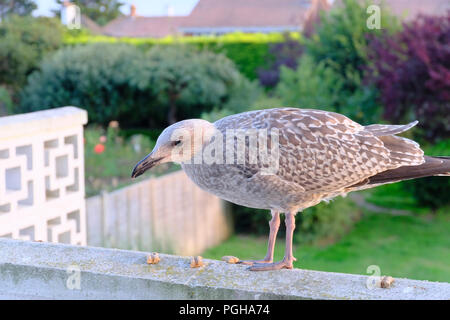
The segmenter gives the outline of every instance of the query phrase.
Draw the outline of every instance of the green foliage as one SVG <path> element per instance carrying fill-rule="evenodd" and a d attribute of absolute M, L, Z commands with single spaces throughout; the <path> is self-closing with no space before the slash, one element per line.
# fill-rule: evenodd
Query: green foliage
<path fill-rule="evenodd" d="M 62 42 L 62 30 L 60 24 L 56 19 L 27 17 L 12 16 L 4 22 L 0 24 L 0 84 L 2 84 L 16 89 L 20 87 L 25 83 L 27 75 L 37 68 L 40 61 L 46 54 L 59 48 Z"/>
<path fill-rule="evenodd" d="M 276 96 L 272 95 L 269 95 L 263 91 L 251 106 L 251 109 L 256 110 L 267 109 L 274 108 L 278 108 L 284 105 L 281 99 Z"/>
<path fill-rule="evenodd" d="M 122 42 L 132 44 L 146 51 L 156 45 L 165 45 L 169 46 L 182 44 L 199 49 L 205 49 L 217 53 L 222 53 L 234 62 L 239 71 L 248 78 L 253 80 L 257 78 L 257 70 L 266 64 L 266 59 L 270 44 L 280 42 L 284 39 L 283 35 L 278 33 L 268 34 L 253 34 L 235 33 L 218 36 L 208 36 L 176 37 L 170 36 L 161 39 L 153 38 L 117 38 L 105 36 L 93 36 L 84 32 L 80 33 L 66 32 L 63 42 L 67 45 L 72 45 L 101 42 L 113 43 Z M 298 33 L 291 33 L 290 37 L 297 40 L 300 37 Z"/>
<path fill-rule="evenodd" d="M 81 13 L 85 15 L 94 21 L 98 24 L 102 26 L 121 15 L 120 7 L 125 3 L 115 0 L 73 0 L 72 3 L 76 5 L 80 8 Z M 66 0 L 56 0 L 56 2 L 59 6 L 61 8 Z M 60 9 L 53 11 L 60 17 Z"/>
<path fill-rule="evenodd" d="M 55 55 L 43 62 L 41 71 L 33 73 L 29 78 L 29 82 L 22 95 L 22 111 L 30 111 L 67 105 L 76 105 L 88 110 L 91 122 L 105 124 L 112 120 L 120 119 L 124 128 L 136 127 L 161 128 L 172 122 L 186 118 L 196 118 L 203 112 L 226 106 L 233 109 L 237 104 L 249 105 L 255 95 L 250 92 L 256 89 L 254 84 L 248 82 L 236 69 L 231 61 L 224 56 L 205 51 L 197 51 L 185 46 L 155 46 L 147 54 L 131 45 L 120 43 L 95 43 L 89 45 L 65 48 L 59 51 Z"/>
<path fill-rule="evenodd" d="M 110 191 L 129 184 L 133 182 L 130 178 L 131 171 L 135 164 L 152 150 L 155 141 L 144 135 L 138 133 L 126 135 L 121 129 L 110 125 L 105 129 L 95 126 L 90 126 L 84 130 L 85 142 L 84 148 L 85 152 L 85 177 L 86 193 L 88 197 L 99 193 L 102 191 Z M 163 164 L 153 169 L 150 174 L 157 176 L 180 169 L 178 165 L 170 164 Z M 146 179 L 148 174 L 137 179 Z M 100 144 L 104 147 L 96 150 Z M 103 150 L 102 152 L 97 152 Z"/>
<path fill-rule="evenodd" d="M 37 7 L 35 1 L 31 0 L 0 0 L 0 20 L 5 20 L 8 16 L 12 15 L 16 15 L 25 16 L 30 15 Z"/>
<path fill-rule="evenodd" d="M 6 115 L 10 113 L 11 113 L 13 104 L 12 101 L 10 94 L 7 89 L 1 86 L 0 87 L 0 116 Z"/>
<path fill-rule="evenodd" d="M 362 81 L 366 66 L 369 62 L 367 55 L 368 40 L 366 35 L 373 34 L 379 34 L 380 30 L 369 30 L 366 25 L 366 20 L 368 16 L 366 12 L 367 5 L 360 4 L 355 0 L 343 0 L 343 6 L 337 6 L 327 14 L 323 14 L 317 33 L 310 39 L 305 41 L 307 58 L 302 59 L 297 76 L 298 87 L 288 84 L 289 75 L 284 74 L 285 84 L 281 83 L 283 93 L 297 106 L 304 107 L 303 103 L 309 103 L 333 107 L 336 111 L 349 116 L 354 120 L 365 124 L 373 122 L 379 117 L 379 106 L 376 101 L 377 93 L 375 89 L 365 86 Z M 394 31 L 399 24 L 386 12 L 382 10 L 381 17 L 381 26 L 384 28 L 388 27 Z M 324 94 L 324 98 L 314 98 L 314 93 Z M 308 75 L 314 79 L 313 83 L 309 84 Z M 288 94 L 286 88 L 290 89 Z M 291 78 L 295 75 L 291 73 Z M 311 89 L 313 93 L 309 93 Z"/>
<path fill-rule="evenodd" d="M 325 244 L 334 243 L 347 233 L 360 218 L 362 214 L 360 210 L 356 208 L 355 204 L 346 198 L 339 197 L 334 199 L 329 203 L 321 203 L 313 207 L 307 209 L 298 215 L 299 223 L 297 233 L 300 235 L 298 240 L 303 243 L 320 244 Z"/>
<path fill-rule="evenodd" d="M 94 127 L 89 127 L 84 131 L 85 141 L 85 176 L 86 194 L 89 196 L 96 194 L 103 190 L 109 190 L 130 182 L 130 174 L 131 170 L 137 161 L 147 154 L 155 144 L 144 136 L 138 135 L 126 141 L 120 136 L 118 128 L 108 127 L 106 131 L 100 128 Z M 96 145 L 103 145 L 105 151 L 99 152 L 95 152 Z M 135 143 L 139 144 L 138 148 L 133 147 Z M 137 142 L 132 142 L 133 139 Z"/>
<path fill-rule="evenodd" d="M 381 30 L 375 29 L 371 30 L 367 28 L 366 21 L 368 17 L 366 10 L 368 3 L 364 4 L 360 4 L 357 0 L 343 0 L 343 6 L 337 6 L 327 14 L 322 14 L 321 23 L 316 35 L 306 42 L 307 52 L 313 57 L 316 62 L 324 61 L 328 66 L 345 80 L 345 84 L 344 88 L 351 91 L 358 89 L 364 71 L 364 67 L 368 62 L 368 51 L 367 53 L 368 41 L 367 36 L 370 34 L 381 34 Z M 385 11 L 380 14 L 382 30 L 389 30 L 393 31 L 398 29 L 399 25 L 395 18 Z"/>
<path fill-rule="evenodd" d="M 140 84 L 145 88 L 150 88 L 155 94 L 158 105 L 167 106 L 168 123 L 173 123 L 180 119 L 199 116 L 202 111 L 209 111 L 215 106 L 233 107 L 242 103 L 247 104 L 251 98 L 248 94 L 252 86 L 238 71 L 230 60 L 222 55 L 203 50 L 199 51 L 182 45 L 177 46 L 153 47 L 147 54 L 147 62 L 141 70 Z"/>
<path fill-rule="evenodd" d="M 330 68 L 326 68 L 324 62 L 314 63 L 313 59 L 305 53 L 299 61 L 299 67 L 295 70 L 281 66 L 280 84 L 276 87 L 276 93 L 281 99 L 284 105 L 303 108 L 315 108 L 325 110 L 335 111 L 338 106 L 340 98 L 340 91 L 342 87 L 342 82 Z"/>
<path fill-rule="evenodd" d="M 62 49 L 42 63 L 41 70 L 34 73 L 29 77 L 27 86 L 23 89 L 21 102 L 23 111 L 32 111 L 69 105 L 79 106 L 87 110 L 91 122 L 105 124 L 112 120 L 123 119 L 125 124 L 140 120 L 145 116 L 153 97 L 151 93 L 139 89 L 133 83 L 135 74 L 139 73 L 144 58 L 142 53 L 133 46 L 122 44 L 95 44 L 93 45 Z"/>
<path fill-rule="evenodd" d="M 211 111 L 202 113 L 201 118 L 208 121 L 213 122 L 230 115 L 254 110 L 258 110 L 281 107 L 281 101 L 276 97 L 270 97 L 259 87 L 258 87 L 256 82 L 251 82 L 245 81 L 236 94 L 233 95 L 233 99 L 222 108 L 215 108 Z M 253 101 L 251 104 L 248 104 L 248 100 Z"/>

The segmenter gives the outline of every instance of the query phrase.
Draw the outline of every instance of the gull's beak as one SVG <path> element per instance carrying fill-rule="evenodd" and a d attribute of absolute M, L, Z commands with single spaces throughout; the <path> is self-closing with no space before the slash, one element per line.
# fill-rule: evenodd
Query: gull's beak
<path fill-rule="evenodd" d="M 154 152 L 151 153 L 147 155 L 147 156 L 137 163 L 132 172 L 131 178 L 135 178 L 143 174 L 144 172 L 157 165 L 162 159 L 161 157 L 156 157 L 158 158 L 152 157 L 154 156 Z"/>

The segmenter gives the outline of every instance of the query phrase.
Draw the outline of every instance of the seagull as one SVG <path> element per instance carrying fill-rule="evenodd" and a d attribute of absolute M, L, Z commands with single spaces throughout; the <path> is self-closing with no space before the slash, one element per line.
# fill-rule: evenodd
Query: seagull
<path fill-rule="evenodd" d="M 241 261 L 252 271 L 292 269 L 295 259 L 292 250 L 293 233 L 295 228 L 295 215 L 307 208 L 347 193 L 405 180 L 430 176 L 450 176 L 450 157 L 425 156 L 417 142 L 397 135 L 415 126 L 418 121 L 403 125 L 374 124 L 363 126 L 340 114 L 324 110 L 289 108 L 275 108 L 241 113 L 225 117 L 213 123 L 200 119 L 183 120 L 172 125 L 163 130 L 151 152 L 135 165 L 131 178 L 136 178 L 154 166 L 167 162 L 179 163 L 189 178 L 202 189 L 230 202 L 247 207 L 270 210 L 271 215 L 267 254 L 262 260 L 247 260 Z M 284 259 L 273 263 L 274 246 L 280 223 L 280 214 L 285 214 L 286 238 Z"/>

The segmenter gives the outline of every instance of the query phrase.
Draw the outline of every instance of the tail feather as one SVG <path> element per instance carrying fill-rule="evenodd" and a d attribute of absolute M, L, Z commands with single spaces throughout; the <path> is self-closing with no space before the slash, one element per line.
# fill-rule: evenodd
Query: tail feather
<path fill-rule="evenodd" d="M 444 157 L 440 157 L 424 156 L 425 161 L 422 165 L 408 166 L 404 166 L 394 169 L 385 171 L 368 178 L 367 184 L 381 184 L 394 182 L 431 176 L 450 176 L 450 157 L 442 156 Z"/>
<path fill-rule="evenodd" d="M 367 131 L 371 132 L 373 135 L 378 136 L 386 136 L 398 134 L 406 131 L 418 124 L 417 120 L 405 125 L 393 125 L 377 124 L 369 125 L 364 127 L 364 130 Z"/>

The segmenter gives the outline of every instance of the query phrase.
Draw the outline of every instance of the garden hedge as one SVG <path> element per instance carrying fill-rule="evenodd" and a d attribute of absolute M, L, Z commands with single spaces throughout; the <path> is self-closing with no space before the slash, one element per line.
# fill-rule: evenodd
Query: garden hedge
<path fill-rule="evenodd" d="M 258 77 L 257 70 L 266 65 L 270 44 L 285 41 L 285 37 L 282 33 L 260 34 L 253 34 L 235 33 L 218 36 L 206 36 L 176 37 L 170 36 L 158 39 L 154 38 L 118 38 L 106 36 L 98 36 L 90 35 L 85 32 L 67 32 L 64 37 L 64 45 L 75 45 L 100 42 L 113 43 L 125 43 L 132 44 L 146 51 L 155 45 L 170 45 L 183 44 L 189 46 L 194 46 L 199 49 L 205 49 L 217 53 L 222 53 L 235 63 L 239 71 L 249 79 L 253 80 Z M 290 38 L 300 39 L 300 33 L 289 33 Z"/>

